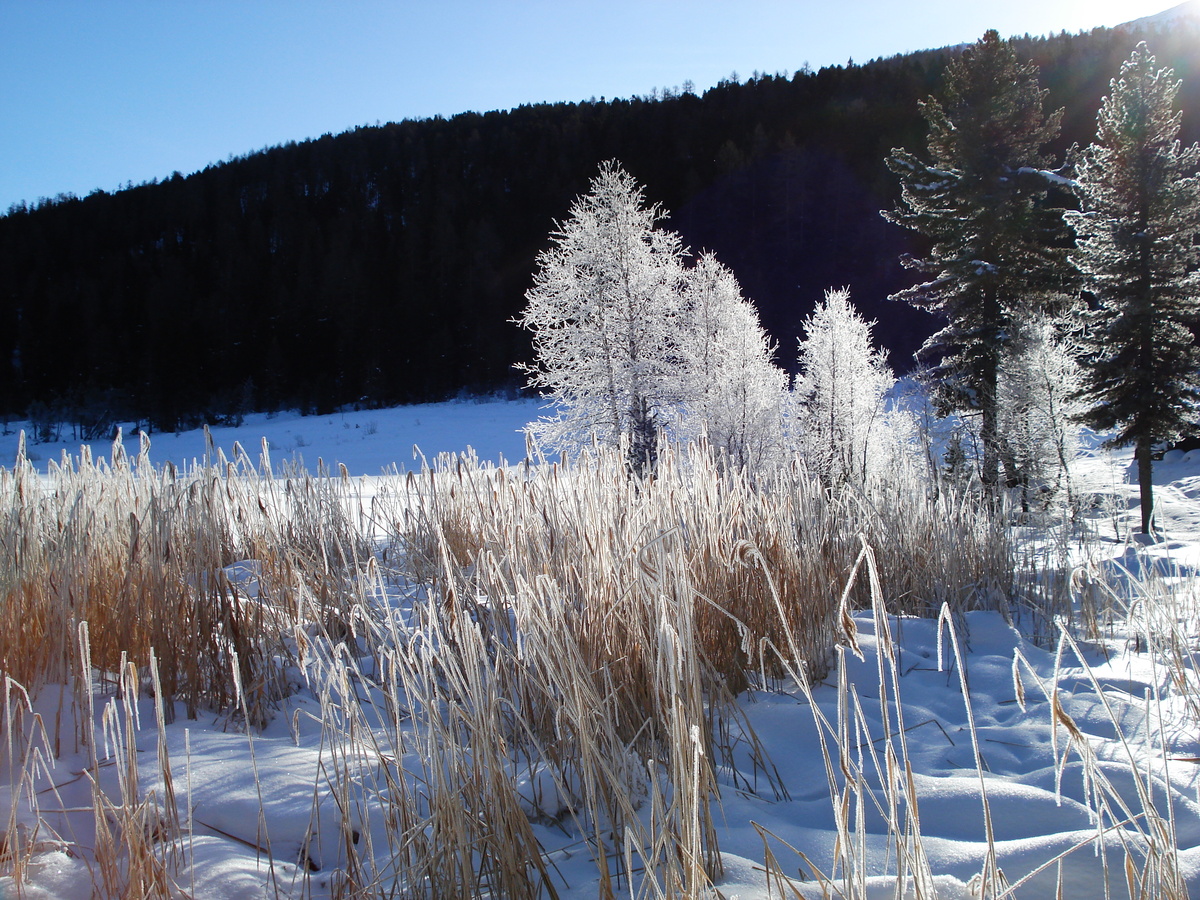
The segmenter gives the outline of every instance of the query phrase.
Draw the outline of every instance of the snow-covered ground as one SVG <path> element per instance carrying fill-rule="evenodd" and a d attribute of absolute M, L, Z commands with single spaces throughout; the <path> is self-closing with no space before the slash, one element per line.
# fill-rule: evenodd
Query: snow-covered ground
<path fill-rule="evenodd" d="M 1138 790 L 1148 791 L 1161 814 L 1174 817 L 1182 873 L 1193 896 L 1200 891 L 1200 729 L 1185 709 L 1187 698 L 1156 657 L 1112 627 L 1112 640 L 1063 649 L 1034 645 L 995 613 L 970 613 L 953 625 L 963 656 L 958 664 L 948 622 L 877 618 L 866 611 L 854 615 L 863 658 L 847 653 L 840 697 L 836 669 L 814 692 L 816 711 L 799 689 L 746 694 L 741 705 L 779 772 L 786 799 L 769 789 L 748 762 L 723 771 L 717 834 L 725 862 L 724 896 L 758 900 L 785 895 L 767 885 L 762 828 L 784 874 L 796 879 L 831 870 L 838 826 L 822 749 L 831 740 L 817 722 L 838 722 L 839 702 L 860 713 L 848 726 L 847 776 L 862 784 L 864 873 L 870 877 L 894 868 L 896 852 L 873 800 L 885 801 L 879 787 L 889 748 L 910 764 L 923 845 L 939 898 L 975 897 L 990 846 L 1010 885 L 1044 864 L 1046 869 L 1014 893 L 1021 898 L 1053 897 L 1060 876 L 1066 898 L 1104 897 L 1105 866 L 1112 896 L 1126 896 L 1124 861 L 1109 833 L 1106 853 L 1096 853 L 1096 798 L 1136 815 L 1145 808 Z M 178 793 L 192 816 L 194 875 L 182 885 L 194 898 L 322 897 L 332 889 L 327 876 L 317 871 L 306 889 L 297 868 L 298 852 L 312 830 L 330 828 L 312 820 L 314 785 L 320 786 L 326 735 L 303 724 L 315 698 L 301 691 L 253 743 L 213 715 L 166 726 Z M 482 459 L 520 460 L 525 446 L 517 428 L 538 414 L 534 403 L 449 403 L 324 417 L 251 417 L 240 430 L 214 429 L 213 441 L 230 453 L 235 439 L 256 458 L 264 435 L 276 461 L 300 454 L 307 465 L 344 463 L 352 475 L 374 475 L 392 465 L 412 468 L 414 443 L 427 455 L 473 447 Z M 1200 455 L 1168 459 L 1155 467 L 1164 540 L 1147 551 L 1124 540 L 1136 508 L 1136 487 L 1125 478 L 1129 455 L 1096 455 L 1079 467 L 1084 485 L 1110 498 L 1096 513 L 1100 552 L 1090 564 L 1147 567 L 1147 552 L 1162 560 L 1168 577 L 1190 579 L 1200 564 Z M 589 855 L 566 830 L 535 825 L 561 898 L 597 897 L 598 879 Z M 31 898 L 90 897 L 93 883 L 82 860 L 47 844 L 24 891 Z M 86 810 L 83 756 L 66 753 L 53 769 L 63 810 Z M 203 434 L 154 435 L 151 461 L 183 464 L 204 457 Z M 156 772 L 156 739 L 151 701 L 143 700 L 140 747 L 147 769 Z M 880 625 L 886 621 L 896 645 L 894 681 L 885 673 L 888 695 L 881 701 Z M 872 877 L 862 896 L 898 897 L 894 878 Z M 58 831 L 87 831 L 88 812 L 62 813 Z M 29 453 L 56 459 L 64 446 L 30 444 Z M 15 435 L 0 439 L 4 466 L 16 452 Z M 812 881 L 795 885 L 806 898 L 822 896 Z M 0 785 L 0 810 L 7 815 L 9 790 Z M 1185 625 L 1198 638 L 1195 608 Z M 11 879 L 0 878 L 0 898 L 12 889 Z"/>
<path fill-rule="evenodd" d="M 517 462 L 525 456 L 525 440 L 520 428 L 540 415 L 538 401 L 467 400 L 305 417 L 293 412 L 248 415 L 240 428 L 216 427 L 210 429 L 214 446 L 233 459 L 236 440 L 257 465 L 265 438 L 273 467 L 286 462 L 299 462 L 314 472 L 320 459 L 333 471 L 342 463 L 351 475 L 377 475 L 395 465 L 402 472 L 421 467 L 413 452 L 416 447 L 430 460 L 442 452 L 463 452 L 471 446 L 483 460 Z M 171 463 L 182 469 L 205 459 L 206 443 L 203 429 L 179 433 L 152 433 L 150 460 L 157 465 Z M 40 444 L 27 440 L 26 456 L 43 472 L 48 462 L 60 459 L 63 453 L 79 454 L 80 442 L 68 440 Z M 0 437 L 0 465 L 11 467 L 16 454 L 20 423 L 12 423 Z M 112 441 L 88 441 L 94 458 L 110 458 Z M 125 446 L 130 455 L 138 453 L 138 437 L 125 430 Z"/>

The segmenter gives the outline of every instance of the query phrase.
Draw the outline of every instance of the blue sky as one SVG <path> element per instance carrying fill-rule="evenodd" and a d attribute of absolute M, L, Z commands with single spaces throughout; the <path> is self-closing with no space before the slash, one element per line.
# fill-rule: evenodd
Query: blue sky
<path fill-rule="evenodd" d="M 692 81 L 699 92 L 735 72 L 792 72 L 808 63 L 814 67 L 975 40 L 989 27 L 1007 34 L 1074 31 L 1126 21 L 1172 6 L 1171 0 L 946 0 L 906 3 L 895 0 L 516 0 L 330 0 L 0 0 L 0 213 L 14 203 L 70 192 L 81 195 L 195 170 L 263 147 L 380 122 L 512 107 L 529 102 L 625 97 Z"/>

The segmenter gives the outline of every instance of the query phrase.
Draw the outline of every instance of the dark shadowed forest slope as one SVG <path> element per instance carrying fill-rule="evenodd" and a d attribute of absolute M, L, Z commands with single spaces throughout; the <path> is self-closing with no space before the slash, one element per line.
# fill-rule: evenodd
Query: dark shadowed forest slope
<path fill-rule="evenodd" d="M 0 413 L 37 412 L 99 427 L 117 417 L 142 417 L 161 430 L 284 405 L 324 411 L 345 403 L 392 404 L 515 387 L 514 361 L 529 357 L 526 335 L 508 321 L 521 307 L 539 249 L 603 160 L 617 158 L 673 214 L 667 223 L 695 250 L 712 249 L 734 272 L 791 365 L 801 322 L 828 287 L 847 287 L 902 371 L 935 321 L 885 297 L 911 282 L 897 260 L 915 238 L 878 216 L 894 205 L 899 188 L 882 162 L 893 146 L 923 149 L 924 131 L 916 103 L 937 88 L 949 51 L 930 51 L 885 60 L 722 83 L 702 95 L 668 90 L 646 98 L 547 105 L 378 126 L 269 149 L 191 175 L 84 198 L 62 197 L 0 216 Z M 1099 98 L 1138 39 L 1148 39 L 1159 60 L 1183 77 L 1184 141 L 1196 140 L 1200 111 L 1195 29 L 1176 26 L 1161 34 L 1115 30 L 1018 42 L 1019 54 L 1038 63 L 1053 106 L 1067 107 L 1059 150 L 1091 139 Z"/>

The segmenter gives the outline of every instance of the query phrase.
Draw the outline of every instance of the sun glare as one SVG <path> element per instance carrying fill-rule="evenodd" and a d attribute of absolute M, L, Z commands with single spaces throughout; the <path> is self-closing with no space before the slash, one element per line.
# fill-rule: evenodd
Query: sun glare
<path fill-rule="evenodd" d="M 1046 15 L 1066 17 L 1080 24 L 1074 29 L 1069 26 L 1062 26 L 1069 30 L 1085 29 L 1097 26 L 1113 26 L 1167 11 L 1178 5 L 1187 5 L 1200 8 L 1200 0 L 1190 0 L 1185 4 L 1180 4 L 1167 0 L 1067 0 L 1067 2 L 1048 5 Z"/>

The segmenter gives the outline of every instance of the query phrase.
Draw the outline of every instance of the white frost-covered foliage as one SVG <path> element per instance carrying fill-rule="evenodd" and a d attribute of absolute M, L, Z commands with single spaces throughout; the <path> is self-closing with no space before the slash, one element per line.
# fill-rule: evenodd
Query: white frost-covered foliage
<path fill-rule="evenodd" d="M 799 352 L 799 372 L 794 391 L 793 442 L 809 468 L 831 487 L 846 483 L 865 485 L 871 478 L 892 465 L 903 444 L 911 445 L 911 431 L 902 412 L 888 406 L 888 395 L 897 382 L 882 351 L 875 348 L 872 339 L 873 322 L 864 321 L 852 304 L 847 290 L 828 290 L 823 301 L 805 322 Z"/>
<path fill-rule="evenodd" d="M 532 332 L 536 363 L 522 368 L 529 373 L 529 386 L 545 393 L 558 415 L 533 422 L 527 429 L 542 445 L 569 453 L 585 450 L 595 441 L 608 446 L 626 445 L 629 464 L 639 471 L 653 464 L 660 429 L 670 433 L 675 426 L 685 381 L 679 342 L 683 247 L 677 234 L 654 226 L 665 215 L 658 205 L 646 205 L 642 188 L 615 162 L 606 162 L 592 181 L 590 191 L 575 200 L 568 218 L 552 236 L 552 246 L 540 254 L 533 287 L 526 294 L 527 306 L 516 321 Z"/>
<path fill-rule="evenodd" d="M 1071 464 L 1078 452 L 1078 416 L 1082 408 L 1077 396 L 1083 384 L 1083 374 L 1077 359 L 1077 350 L 1059 320 L 1046 315 L 1039 315 L 1023 325 L 1001 367 L 999 385 L 1000 429 L 1007 480 L 1020 489 L 1022 506 L 1026 508 L 1035 500 L 1047 501 L 1059 496 L 1071 501 Z"/>
<path fill-rule="evenodd" d="M 659 440 L 678 442 L 703 437 L 733 466 L 757 470 L 776 461 L 781 451 L 782 413 L 787 377 L 771 362 L 774 348 L 732 273 L 707 253 L 688 268 L 679 235 L 656 226 L 664 214 L 658 206 L 646 206 L 641 186 L 614 161 L 603 164 L 588 193 L 574 201 L 569 219 L 552 235 L 552 247 L 539 255 L 534 287 L 526 293 L 527 305 L 517 322 L 532 332 L 536 363 L 522 367 L 530 374 L 528 385 L 543 392 L 558 415 L 531 423 L 526 430 L 545 447 L 574 455 L 594 445 L 624 446 L 632 470 L 652 469 Z"/>
<path fill-rule="evenodd" d="M 760 324 L 756 309 L 744 297 L 733 273 L 706 252 L 686 274 L 684 344 L 689 382 L 687 404 L 693 435 L 706 437 L 713 449 L 732 466 L 753 472 L 762 470 L 778 460 L 782 451 L 782 409 L 787 389 L 787 375 L 772 362 L 775 346 Z"/>

